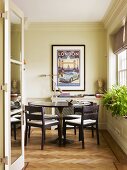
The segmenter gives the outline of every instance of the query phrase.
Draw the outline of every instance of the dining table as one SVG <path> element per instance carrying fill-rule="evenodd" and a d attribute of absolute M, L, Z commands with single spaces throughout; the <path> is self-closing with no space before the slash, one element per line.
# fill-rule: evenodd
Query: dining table
<path fill-rule="evenodd" d="M 63 128 L 62 130 L 63 126 L 63 110 L 64 108 L 72 106 L 72 103 L 70 102 L 65 101 L 59 102 L 45 101 L 32 101 L 34 102 L 30 102 L 27 104 L 31 105 L 45 107 L 57 108 L 59 112 L 59 117 L 60 125 L 59 123 L 60 128 L 59 137 L 59 144 L 61 147 L 62 142 Z"/>

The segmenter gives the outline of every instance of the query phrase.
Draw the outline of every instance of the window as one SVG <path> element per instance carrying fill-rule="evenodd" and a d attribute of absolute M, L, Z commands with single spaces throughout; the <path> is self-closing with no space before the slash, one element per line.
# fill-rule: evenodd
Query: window
<path fill-rule="evenodd" d="M 125 50 L 121 52 L 118 54 L 118 84 L 121 85 L 127 85 L 127 50 Z"/>

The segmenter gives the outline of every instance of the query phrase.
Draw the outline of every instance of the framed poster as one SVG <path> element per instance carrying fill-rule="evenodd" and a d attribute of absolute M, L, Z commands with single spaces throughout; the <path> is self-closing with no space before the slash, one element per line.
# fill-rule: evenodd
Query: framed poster
<path fill-rule="evenodd" d="M 84 91 L 85 89 L 85 45 L 52 45 L 52 73 L 53 77 L 52 86 L 52 90 L 58 90 L 59 88 L 64 91 Z M 55 83 L 55 88 L 54 86 Z"/>

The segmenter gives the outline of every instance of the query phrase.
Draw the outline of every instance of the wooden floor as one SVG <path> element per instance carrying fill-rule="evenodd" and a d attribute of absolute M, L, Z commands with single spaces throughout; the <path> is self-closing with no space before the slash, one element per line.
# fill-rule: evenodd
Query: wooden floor
<path fill-rule="evenodd" d="M 68 130 L 67 133 L 67 137 L 75 141 L 71 144 L 67 144 L 65 148 L 64 146 L 60 147 L 56 144 L 51 143 L 51 140 L 55 139 L 57 136 L 57 130 L 47 130 L 46 135 L 46 141 L 45 145 L 44 150 L 40 150 L 40 145 L 41 135 L 40 130 L 39 130 L 35 128 L 32 132 L 30 140 L 25 148 L 25 160 L 28 164 L 26 168 L 24 169 L 29 170 L 60 170 L 92 170 L 90 169 L 99 170 L 125 170 L 125 169 L 121 169 L 121 165 L 119 159 L 109 145 L 107 140 L 106 140 L 108 133 L 107 135 L 105 131 L 100 132 L 100 143 L 99 147 L 96 143 L 96 137 L 92 138 L 91 135 L 91 131 L 85 131 L 85 149 L 81 149 L 81 144 L 78 140 L 78 133 L 75 137 L 73 130 Z M 126 164 L 125 167 L 126 168 Z"/>

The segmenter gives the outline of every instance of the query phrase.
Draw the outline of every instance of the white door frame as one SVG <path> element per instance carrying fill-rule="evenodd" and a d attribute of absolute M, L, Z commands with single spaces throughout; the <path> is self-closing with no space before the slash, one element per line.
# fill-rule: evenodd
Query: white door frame
<path fill-rule="evenodd" d="M 11 123 L 10 118 L 11 112 L 10 107 L 11 109 L 10 101 L 11 91 L 10 93 L 11 81 L 11 74 L 10 70 L 11 58 L 11 42 L 10 44 L 11 39 L 9 38 L 11 38 L 10 33 L 11 35 L 10 22 L 10 11 L 13 10 L 16 14 L 22 18 L 22 57 L 22 80 L 21 80 L 23 83 L 23 71 L 24 53 L 24 16 L 21 10 L 17 8 L 11 0 L 5 0 L 5 11 L 7 15 L 7 18 L 5 18 L 5 28 L 4 33 L 5 31 L 4 44 L 4 55 L 5 53 L 4 60 L 4 84 L 7 84 L 7 88 L 5 92 L 4 99 L 4 104 L 5 122 L 5 129 L 4 134 L 5 132 L 5 157 L 9 158 L 8 159 L 8 165 L 5 165 L 5 170 L 19 170 L 23 168 L 24 166 L 24 130 L 25 128 L 23 124 L 23 113 L 22 116 L 21 120 L 22 122 L 21 132 L 22 138 L 21 136 L 22 142 L 22 153 L 20 157 L 12 164 L 11 163 Z M 23 91 L 21 91 L 22 95 L 23 98 Z M 23 104 L 23 101 L 22 102 Z"/>

